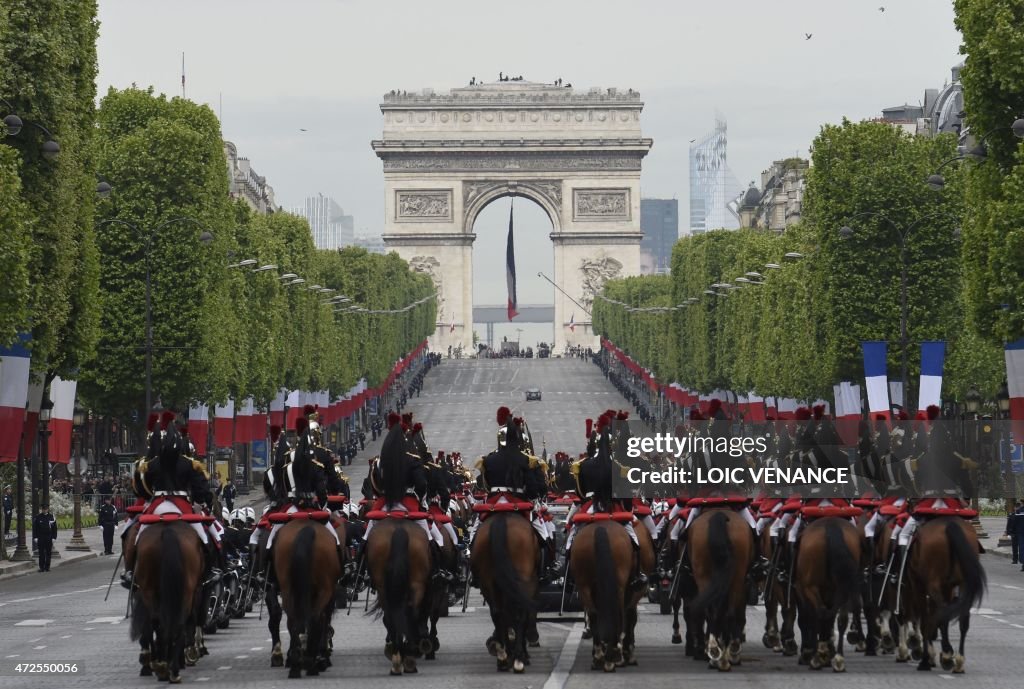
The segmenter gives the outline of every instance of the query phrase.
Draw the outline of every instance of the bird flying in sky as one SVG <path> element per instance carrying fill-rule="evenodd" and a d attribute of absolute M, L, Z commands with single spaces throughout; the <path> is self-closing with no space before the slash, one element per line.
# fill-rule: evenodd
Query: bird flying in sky
<path fill-rule="evenodd" d="M 805 33 L 805 40 L 809 40 L 811 39 L 813 34 L 811 33 Z"/>

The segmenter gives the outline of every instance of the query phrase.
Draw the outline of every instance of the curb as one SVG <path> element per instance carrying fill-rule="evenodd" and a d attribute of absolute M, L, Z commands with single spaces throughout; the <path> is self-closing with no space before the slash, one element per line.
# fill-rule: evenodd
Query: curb
<path fill-rule="evenodd" d="M 24 576 L 37 572 L 38 565 L 34 558 L 32 561 L 19 562 L 6 565 L 0 566 L 0 581 L 18 578 Z M 68 554 L 67 551 L 61 551 L 61 559 L 52 561 L 51 566 L 60 567 L 82 561 L 93 559 L 98 557 L 99 553 L 93 551 L 86 553 L 81 553 L 73 551 L 75 554 Z"/>

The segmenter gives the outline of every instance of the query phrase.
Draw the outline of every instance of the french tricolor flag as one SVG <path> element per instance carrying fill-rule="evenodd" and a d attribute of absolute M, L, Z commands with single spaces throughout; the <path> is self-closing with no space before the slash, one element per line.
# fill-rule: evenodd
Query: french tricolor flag
<path fill-rule="evenodd" d="M 195 446 L 197 455 L 204 456 L 207 454 L 209 419 L 209 409 L 207 405 L 196 405 L 189 409 L 188 421 L 187 425 L 191 442 Z"/>
<path fill-rule="evenodd" d="M 17 461 L 19 443 L 21 439 L 29 390 L 30 356 L 27 346 L 31 336 L 23 334 L 19 340 L 9 347 L 0 349 L 0 462 Z"/>
<path fill-rule="evenodd" d="M 216 447 L 225 448 L 231 448 L 234 438 L 234 427 L 235 407 L 234 400 L 229 398 L 226 405 L 216 405 L 215 409 L 214 432 L 214 441 Z"/>
<path fill-rule="evenodd" d="M 66 464 L 70 463 L 73 419 L 77 386 L 77 381 L 71 380 L 64 380 L 56 376 L 51 383 L 49 393 L 53 406 L 49 428 L 50 434 L 48 444 L 49 462 Z"/>
<path fill-rule="evenodd" d="M 846 446 L 856 445 L 859 439 L 859 422 L 862 416 L 860 393 L 860 387 L 844 381 L 838 385 L 833 386 L 835 401 L 835 428 Z"/>
<path fill-rule="evenodd" d="M 508 319 L 511 320 L 518 315 L 517 306 L 516 277 L 514 253 L 513 230 L 513 213 L 511 205 L 510 210 L 509 225 L 507 239 L 506 260 L 507 282 L 508 296 L 507 311 Z"/>
<path fill-rule="evenodd" d="M 284 414 L 286 401 L 288 394 L 288 390 L 283 388 L 278 391 L 274 399 L 270 402 L 270 424 L 282 427 L 283 428 L 285 424 Z"/>
<path fill-rule="evenodd" d="M 1012 431 L 1015 444 L 1019 445 L 1024 443 L 1024 338 L 1006 344 L 1004 350 L 1007 372 L 1007 386 L 1010 399 L 1010 417 L 1012 421 Z"/>
<path fill-rule="evenodd" d="M 945 341 L 923 341 L 921 345 L 921 372 L 919 390 L 919 398 L 918 409 L 927 409 L 929 405 L 941 406 L 941 395 L 945 349 Z"/>
<path fill-rule="evenodd" d="M 876 414 L 885 414 L 887 419 L 890 414 L 889 388 L 887 382 L 887 343 L 883 341 L 863 341 L 862 346 L 864 362 L 866 387 L 869 411 L 873 418 Z"/>

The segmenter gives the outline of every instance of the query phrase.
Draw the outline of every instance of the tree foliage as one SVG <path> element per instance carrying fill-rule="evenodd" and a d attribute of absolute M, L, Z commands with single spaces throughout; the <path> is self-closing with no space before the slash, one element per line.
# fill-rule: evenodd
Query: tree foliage
<path fill-rule="evenodd" d="M 21 194 L 32 222 L 29 269 L 32 277 L 28 305 L 33 338 L 33 368 L 44 373 L 71 375 L 92 354 L 98 321 L 97 302 L 98 257 L 93 230 L 93 218 L 96 183 L 92 141 L 94 131 L 97 26 L 95 0 L 68 3 L 60 0 L 6 0 L 0 7 L 0 97 L 7 100 L 26 124 L 20 134 L 7 140 L 21 155 Z M 58 160 L 48 161 L 42 157 L 42 144 L 50 137 L 42 129 L 48 130 L 61 147 Z"/>
<path fill-rule="evenodd" d="M 965 191 L 964 260 L 968 319 L 977 335 L 997 345 L 1024 336 L 1024 144 L 1011 133 L 1010 124 L 1024 113 L 1024 6 L 1017 0 L 955 0 L 956 25 L 964 38 L 960 51 L 967 56 L 961 75 L 967 123 L 976 140 L 984 138 L 988 155 L 984 163 L 967 165 Z"/>
<path fill-rule="evenodd" d="M 0 236 L 0 273 L 4 278 L 0 283 L 0 347 L 10 344 L 27 326 L 30 289 L 28 267 L 30 252 L 31 231 L 27 206 L 22 199 L 18 155 L 12 148 L 0 145 L 0 227 L 4 228 Z"/>
<path fill-rule="evenodd" d="M 671 312 L 628 311 L 612 301 L 598 300 L 595 305 L 595 328 L 667 382 L 671 380 L 705 393 L 717 389 L 805 399 L 830 396 L 834 384 L 864 377 L 860 341 L 872 338 L 890 341 L 890 377 L 898 378 L 900 355 L 900 232 L 906 231 L 910 380 L 917 381 L 921 340 L 944 339 L 953 353 L 947 366 L 947 388 L 989 384 L 990 351 L 982 363 L 967 353 L 980 351 L 977 340 L 964 338 L 959 245 L 954 230 L 962 213 L 959 177 L 949 173 L 945 192 L 933 192 L 924 181 L 954 149 L 952 138 L 913 138 L 883 123 L 844 123 L 823 128 L 816 140 L 805 193 L 804 220 L 779 235 L 758 230 L 715 231 L 680 239 L 673 251 L 670 277 L 648 276 L 608 281 L 602 296 L 638 307 L 675 305 Z M 839 230 L 849 225 L 855 232 L 845 239 Z"/>

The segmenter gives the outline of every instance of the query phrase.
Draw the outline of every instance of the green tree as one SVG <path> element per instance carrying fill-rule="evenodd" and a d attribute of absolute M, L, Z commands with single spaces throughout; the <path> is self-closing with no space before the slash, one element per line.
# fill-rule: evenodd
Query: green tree
<path fill-rule="evenodd" d="M 29 222 L 28 209 L 21 196 L 21 181 L 18 172 L 19 162 L 17 153 L 10 147 L 0 145 L 0 225 L 4 230 L 0 235 L 0 272 L 5 278 L 0 282 L 0 347 L 13 342 L 19 332 L 23 332 L 27 326 L 30 289 L 28 266 L 30 253 L 31 229 Z"/>
<path fill-rule="evenodd" d="M 987 158 L 983 163 L 966 165 L 964 243 L 964 272 L 969 322 L 978 335 L 996 345 L 1024 336 L 1024 164 L 1024 144 L 1013 136 L 1009 127 L 1014 119 L 1024 114 L 1024 6 L 1017 0 L 955 0 L 956 25 L 963 37 L 960 53 L 967 55 L 961 74 L 967 123 L 977 140 L 986 135 Z"/>
<path fill-rule="evenodd" d="M 26 124 L 20 135 L 9 140 L 21 154 L 21 193 L 32 219 L 30 269 L 32 288 L 29 302 L 33 342 L 33 368 L 49 377 L 56 374 L 72 375 L 92 354 L 97 334 L 98 258 L 93 230 L 94 203 L 96 183 L 92 141 L 94 129 L 97 21 L 95 0 L 68 3 L 60 0 L 6 0 L 0 7 L 0 96 L 8 100 Z M 61 147 L 58 160 L 44 160 L 41 147 L 48 137 L 39 127 L 47 128 Z"/>

